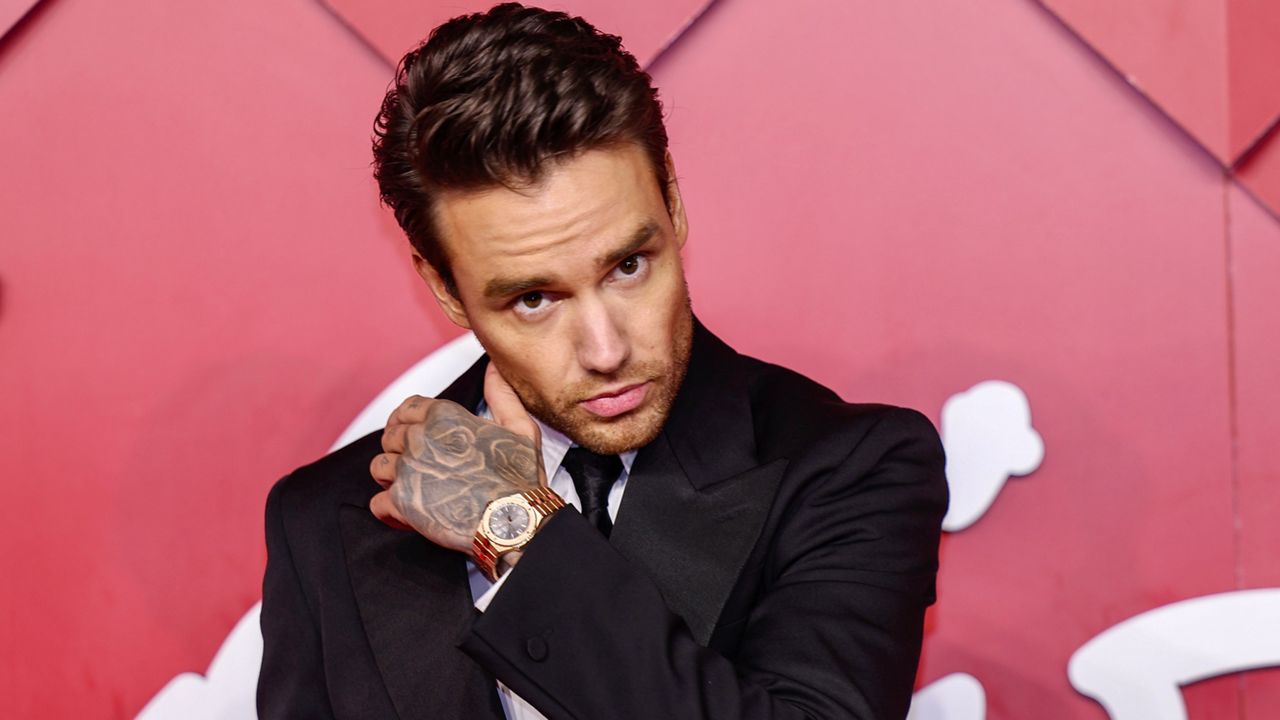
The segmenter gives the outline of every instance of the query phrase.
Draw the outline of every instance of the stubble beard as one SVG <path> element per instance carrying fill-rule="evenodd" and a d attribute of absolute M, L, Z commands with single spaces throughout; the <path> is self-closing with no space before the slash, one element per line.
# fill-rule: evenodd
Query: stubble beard
<path fill-rule="evenodd" d="M 653 361 L 630 364 L 608 377 L 578 383 L 563 390 L 559 399 L 546 398 L 522 379 L 507 378 L 528 412 L 546 425 L 557 430 L 584 448 L 600 454 L 618 454 L 646 446 L 658 436 L 665 424 L 687 371 L 692 347 L 692 314 L 687 289 L 673 340 L 672 356 L 668 362 Z M 615 384 L 620 380 L 628 383 L 649 382 L 644 406 L 612 418 L 601 418 L 581 408 L 580 401 L 598 393 L 602 387 Z"/>

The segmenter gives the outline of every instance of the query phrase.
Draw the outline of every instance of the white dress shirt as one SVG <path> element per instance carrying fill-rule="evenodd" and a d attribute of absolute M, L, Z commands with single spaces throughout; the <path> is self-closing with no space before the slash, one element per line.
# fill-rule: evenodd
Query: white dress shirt
<path fill-rule="evenodd" d="M 541 431 L 543 465 L 549 480 L 550 489 L 557 493 L 566 503 L 581 511 L 581 503 L 572 478 L 561 464 L 568 450 L 575 445 L 568 437 L 534 418 Z M 514 569 L 500 577 L 496 583 L 491 583 L 475 564 L 468 560 L 468 578 L 475 607 L 483 613 Z M 502 707 L 508 720 L 546 720 L 544 716 L 498 680 L 497 687 Z M 608 496 L 607 509 L 610 519 L 615 520 L 637 451 L 633 450 L 619 455 L 623 465 L 623 471 L 611 488 Z M 476 414 L 487 419 L 493 419 L 487 405 L 482 401 Z"/>

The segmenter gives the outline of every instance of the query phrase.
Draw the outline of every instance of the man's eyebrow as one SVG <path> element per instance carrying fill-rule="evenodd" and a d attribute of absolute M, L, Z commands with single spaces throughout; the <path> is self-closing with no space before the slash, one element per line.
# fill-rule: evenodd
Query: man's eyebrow
<path fill-rule="evenodd" d="M 551 279 L 546 277 L 533 277 L 529 278 L 493 278 L 485 285 L 484 296 L 490 299 L 496 299 L 524 293 L 524 292 L 552 283 Z"/>
<path fill-rule="evenodd" d="M 483 294 L 487 299 L 498 299 L 520 294 L 551 284 L 553 279 L 543 276 L 525 278 L 494 278 L 487 282 Z M 607 268 L 634 254 L 654 237 L 658 230 L 658 225 L 650 220 L 636 230 L 624 245 L 596 259 L 597 267 Z"/>
<path fill-rule="evenodd" d="M 648 221 L 635 232 L 624 246 L 616 249 L 597 259 L 597 266 L 603 269 L 614 265 L 634 254 L 646 244 L 659 231 L 656 223 Z"/>

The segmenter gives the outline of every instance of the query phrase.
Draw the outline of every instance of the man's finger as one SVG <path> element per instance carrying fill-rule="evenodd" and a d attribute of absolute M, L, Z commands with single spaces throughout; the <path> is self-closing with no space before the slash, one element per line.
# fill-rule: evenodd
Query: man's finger
<path fill-rule="evenodd" d="M 392 528 L 404 530 L 414 530 L 411 526 L 406 523 L 391 499 L 389 492 L 385 490 L 374 495 L 370 502 L 370 509 L 377 518 Z"/>
<path fill-rule="evenodd" d="M 383 453 L 374 457 L 370 465 L 370 473 L 375 480 L 381 485 L 384 490 L 389 488 L 392 483 L 396 480 L 396 460 L 400 455 L 393 453 Z"/>
<path fill-rule="evenodd" d="M 385 453 L 403 453 L 406 448 L 406 437 L 410 425 L 404 424 L 392 424 L 387 426 L 382 435 L 381 440 L 381 444 Z"/>
<path fill-rule="evenodd" d="M 418 395 L 411 395 L 403 401 L 391 414 L 386 423 L 388 427 L 398 424 L 409 424 L 420 423 L 425 419 L 427 410 L 434 399 Z"/>
<path fill-rule="evenodd" d="M 484 389 L 484 397 L 495 422 L 506 429 L 534 440 L 540 448 L 540 430 L 523 405 L 512 387 L 502 376 L 491 361 L 486 370 Z"/>

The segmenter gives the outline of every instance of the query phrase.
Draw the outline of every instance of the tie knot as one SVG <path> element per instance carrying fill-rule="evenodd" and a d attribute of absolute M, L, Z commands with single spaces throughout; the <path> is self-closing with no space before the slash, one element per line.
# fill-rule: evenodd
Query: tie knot
<path fill-rule="evenodd" d="M 561 464 L 572 478 L 582 506 L 582 514 L 607 537 L 611 531 L 612 523 L 608 514 L 608 493 L 623 470 L 621 459 L 616 455 L 602 455 L 580 447 L 575 447 L 568 450 Z"/>
<path fill-rule="evenodd" d="M 563 460 L 562 464 L 574 479 L 581 477 L 589 478 L 591 482 L 606 483 L 611 486 L 621 473 L 623 466 L 621 460 L 618 455 L 602 455 L 581 447 L 573 447 L 568 450 Z"/>

